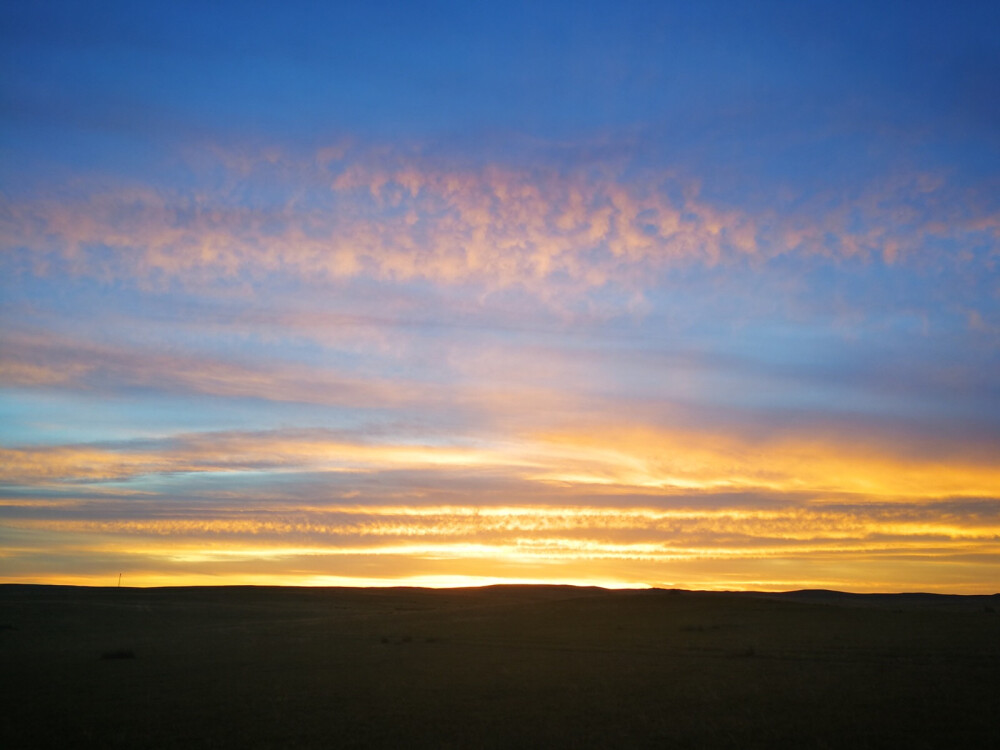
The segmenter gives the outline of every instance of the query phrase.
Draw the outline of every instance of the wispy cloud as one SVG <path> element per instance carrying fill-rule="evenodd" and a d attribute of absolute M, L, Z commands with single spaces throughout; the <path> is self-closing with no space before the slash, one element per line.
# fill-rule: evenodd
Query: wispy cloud
<path fill-rule="evenodd" d="M 292 363 L 242 362 L 191 352 L 166 353 L 150 348 L 70 340 L 57 334 L 37 332 L 3 335 L 3 348 L 0 352 L 0 383 L 7 386 L 58 386 L 86 391 L 109 392 L 132 387 L 151 388 L 166 392 L 197 393 L 230 398 L 248 398 L 336 405 L 393 407 L 433 398 L 431 388 L 398 380 L 365 378 Z"/>
<path fill-rule="evenodd" d="M 349 472 L 427 471 L 432 485 L 435 471 L 452 470 L 499 472 L 516 480 L 542 486 L 585 487 L 606 493 L 641 491 L 754 491 L 810 493 L 818 497 L 848 494 L 871 498 L 898 499 L 1000 496 L 1000 471 L 993 462 L 900 455 L 893 445 L 838 443 L 804 430 L 768 440 L 742 440 L 737 433 L 700 430 L 670 431 L 591 425 L 581 432 L 518 434 L 477 441 L 429 442 L 359 441 L 355 436 L 319 430 L 184 434 L 164 440 L 141 440 L 112 445 L 65 445 L 4 448 L 0 480 L 9 485 L 33 486 L 67 482 L 122 481 L 144 476 L 196 472 L 314 471 Z"/>

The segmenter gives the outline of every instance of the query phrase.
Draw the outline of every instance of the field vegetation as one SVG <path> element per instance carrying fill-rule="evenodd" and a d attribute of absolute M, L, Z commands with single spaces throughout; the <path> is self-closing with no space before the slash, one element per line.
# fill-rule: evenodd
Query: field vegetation
<path fill-rule="evenodd" d="M 780 595 L 509 586 L 452 590 L 241 587 L 132 589 L 0 585 L 0 747 L 139 747 L 162 748 L 425 747 L 708 747 L 917 747 L 1000 747 L 1000 617 L 996 597 L 856 596 L 814 591 Z"/>

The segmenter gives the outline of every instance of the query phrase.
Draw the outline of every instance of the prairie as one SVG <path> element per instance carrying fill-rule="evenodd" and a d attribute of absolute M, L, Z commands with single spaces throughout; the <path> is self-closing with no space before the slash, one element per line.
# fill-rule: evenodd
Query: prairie
<path fill-rule="evenodd" d="M 1000 740 L 1000 598 L 917 595 L 864 596 L 812 591 L 770 595 L 659 590 L 625 591 L 553 586 L 507 586 L 450 590 L 238 587 L 131 589 L 0 585 L 0 747 L 132 747 L 169 748 L 388 747 L 706 747 L 995 747 Z"/>

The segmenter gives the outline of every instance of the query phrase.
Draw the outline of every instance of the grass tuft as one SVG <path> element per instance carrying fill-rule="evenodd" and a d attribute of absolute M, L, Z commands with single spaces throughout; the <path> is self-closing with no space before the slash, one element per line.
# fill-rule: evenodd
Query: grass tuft
<path fill-rule="evenodd" d="M 135 652 L 131 649 L 116 649 L 114 650 L 106 651 L 102 653 L 100 658 L 103 660 L 120 659 L 135 659 Z"/>

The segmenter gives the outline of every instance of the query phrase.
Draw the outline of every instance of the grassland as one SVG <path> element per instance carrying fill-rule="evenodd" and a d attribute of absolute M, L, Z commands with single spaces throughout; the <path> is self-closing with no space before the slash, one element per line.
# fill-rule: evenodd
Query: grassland
<path fill-rule="evenodd" d="M 443 590 L 403 589 L 215 588 L 114 589 L 0 585 L 0 747 L 282 748 L 287 747 L 622 747 L 880 747 L 939 748 L 1000 747 L 1000 597 L 847 596 L 821 592 L 769 596 L 677 591 L 617 591 L 564 587 L 501 587 Z"/>

